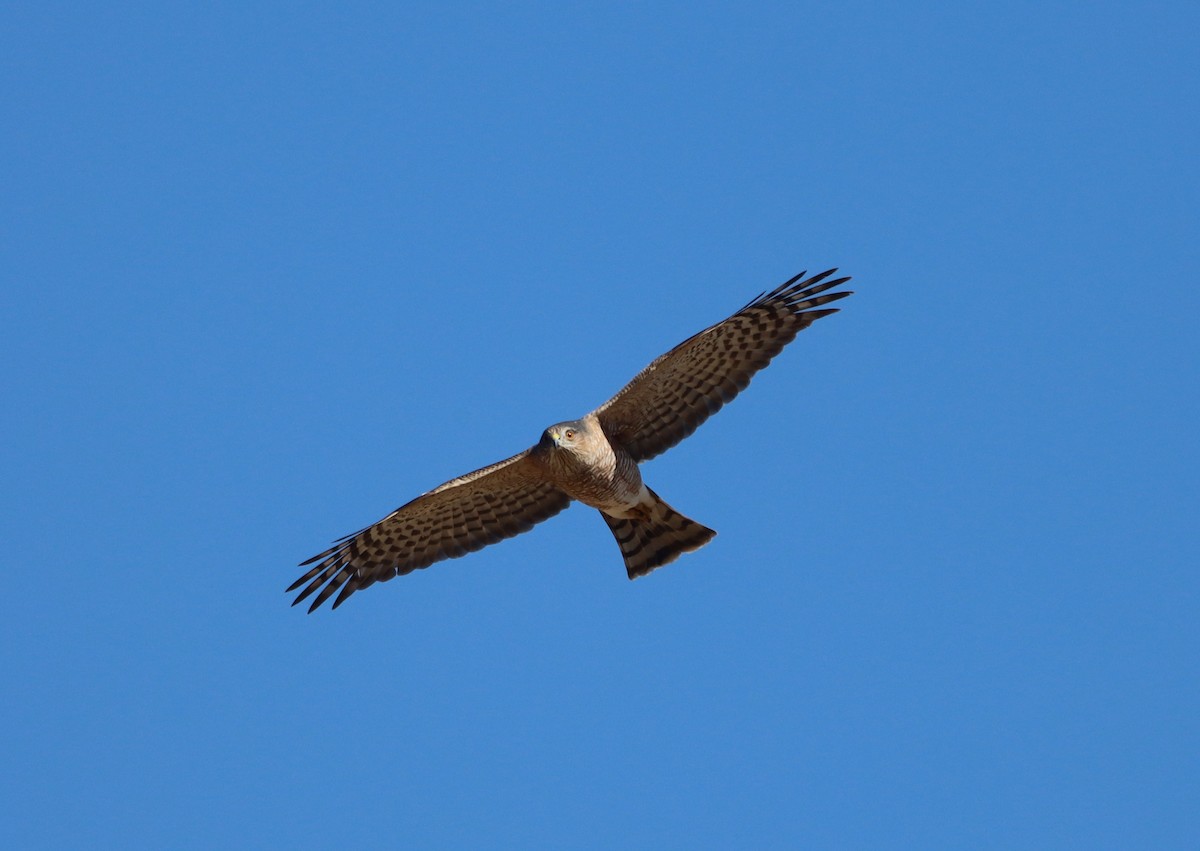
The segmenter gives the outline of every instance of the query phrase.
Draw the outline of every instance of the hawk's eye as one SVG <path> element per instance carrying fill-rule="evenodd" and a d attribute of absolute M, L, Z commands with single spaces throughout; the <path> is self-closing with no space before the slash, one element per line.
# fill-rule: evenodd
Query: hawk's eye
<path fill-rule="evenodd" d="M 572 429 L 567 429 L 564 434 L 568 440 L 574 439 L 575 435 L 575 431 Z"/>

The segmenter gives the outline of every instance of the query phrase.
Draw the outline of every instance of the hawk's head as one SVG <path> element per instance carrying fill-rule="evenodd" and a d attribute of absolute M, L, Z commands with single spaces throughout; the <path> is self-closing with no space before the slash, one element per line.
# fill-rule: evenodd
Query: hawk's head
<path fill-rule="evenodd" d="M 540 445 L 547 450 L 554 449 L 571 451 L 582 447 L 587 435 L 587 425 L 581 421 L 568 421 L 553 425 L 545 430 L 540 441 Z"/>
<path fill-rule="evenodd" d="M 561 422 L 546 429 L 543 434 L 535 450 L 537 454 L 557 465 L 572 467 L 582 466 L 589 467 L 601 462 L 612 451 L 597 420 L 590 415 L 578 420 Z"/>

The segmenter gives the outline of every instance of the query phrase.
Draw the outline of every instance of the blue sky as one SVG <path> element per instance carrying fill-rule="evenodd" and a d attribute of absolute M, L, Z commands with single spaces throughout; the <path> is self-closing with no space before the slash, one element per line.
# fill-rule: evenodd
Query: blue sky
<path fill-rule="evenodd" d="M 1194 4 L 1018 3 L 950 4 L 27 4 L 0 12 L 0 288 L 6 612 L 1 621 L 4 847 L 990 847 L 1193 848 L 1200 844 L 1200 548 L 1197 544 L 1199 65 Z M 836 266 L 854 277 L 855 296 L 803 335 L 732 405 L 642 472 L 676 508 L 720 532 L 713 544 L 633 584 L 601 519 L 581 505 L 512 541 L 361 592 L 339 610 L 307 616 L 283 592 L 300 561 L 434 485 L 530 446 L 545 426 L 594 408 L 658 354 L 798 271 Z"/>

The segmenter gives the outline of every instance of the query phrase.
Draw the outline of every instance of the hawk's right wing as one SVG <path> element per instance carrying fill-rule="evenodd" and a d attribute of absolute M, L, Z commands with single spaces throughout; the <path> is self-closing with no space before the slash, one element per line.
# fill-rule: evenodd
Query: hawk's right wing
<path fill-rule="evenodd" d="M 317 563 L 286 590 L 290 592 L 308 583 L 292 604 L 297 604 L 321 587 L 308 612 L 315 610 L 336 591 L 341 590 L 333 604 L 334 609 L 355 591 L 447 558 L 455 558 L 523 532 L 566 508 L 571 500 L 562 490 L 547 482 L 529 458 L 530 450 L 446 483 L 404 505 L 370 527 L 341 539 L 335 546 L 302 563 L 301 566 Z"/>
<path fill-rule="evenodd" d="M 798 333 L 820 318 L 835 313 L 838 309 L 815 309 L 852 294 L 848 291 L 819 295 L 851 279 L 847 277 L 826 281 L 837 269 L 832 269 L 802 281 L 804 272 L 770 292 L 761 294 L 734 315 L 692 337 L 652 362 L 615 396 L 595 411 L 608 440 L 624 448 L 639 462 L 655 456 L 681 441 L 749 384 L 751 377 L 770 362 Z"/>

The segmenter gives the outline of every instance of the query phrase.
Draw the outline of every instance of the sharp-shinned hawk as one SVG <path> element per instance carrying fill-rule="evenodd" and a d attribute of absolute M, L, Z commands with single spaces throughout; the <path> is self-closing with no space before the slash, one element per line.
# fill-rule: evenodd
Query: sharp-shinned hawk
<path fill-rule="evenodd" d="M 637 578 L 709 542 L 716 532 L 677 513 L 642 482 L 638 464 L 676 445 L 748 385 L 752 376 L 813 322 L 838 310 L 823 306 L 852 294 L 848 291 L 825 292 L 850 280 L 846 277 L 829 280 L 836 268 L 803 280 L 805 272 L 759 296 L 729 318 L 697 334 L 655 360 L 607 402 L 582 418 L 548 427 L 536 445 L 508 459 L 450 481 L 404 505 L 370 527 L 339 540 L 333 547 L 302 563 L 313 566 L 286 590 L 304 587 L 293 606 L 318 591 L 309 613 L 337 592 L 334 609 L 356 591 L 448 558 L 455 558 L 523 532 L 566 508 L 573 499 L 598 509 L 617 540 L 630 579 Z"/>

